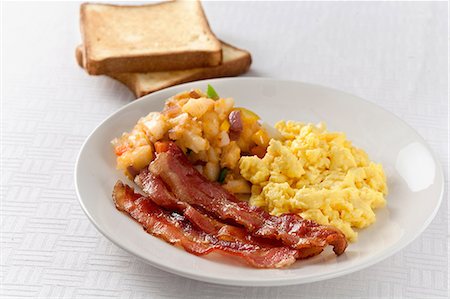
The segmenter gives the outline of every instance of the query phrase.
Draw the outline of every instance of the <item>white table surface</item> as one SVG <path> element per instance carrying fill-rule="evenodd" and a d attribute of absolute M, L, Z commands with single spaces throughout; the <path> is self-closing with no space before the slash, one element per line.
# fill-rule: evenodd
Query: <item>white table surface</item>
<path fill-rule="evenodd" d="M 332 280 L 296 286 L 263 288 L 222 286 L 203 283 L 169 274 L 147 265 L 114 245 L 96 231 L 80 208 L 74 189 L 73 172 L 76 156 L 84 139 L 105 117 L 133 99 L 132 95 L 125 87 L 109 78 L 88 76 L 75 63 L 74 50 L 80 39 L 78 27 L 78 3 L 4 3 L 2 17 L 3 34 L 2 92 L 1 285 L 0 297 L 9 296 L 53 297 L 186 298 L 292 298 L 443 298 L 448 296 L 448 192 L 434 221 L 418 239 L 398 254 L 370 268 Z M 380 3 L 269 3 L 208 3 L 204 4 L 211 26 L 219 38 L 252 51 L 253 64 L 249 75 L 291 79 L 326 85 L 353 93 L 378 104 L 404 119 L 426 139 L 444 166 L 448 184 L 447 11 L 447 3 Z"/>

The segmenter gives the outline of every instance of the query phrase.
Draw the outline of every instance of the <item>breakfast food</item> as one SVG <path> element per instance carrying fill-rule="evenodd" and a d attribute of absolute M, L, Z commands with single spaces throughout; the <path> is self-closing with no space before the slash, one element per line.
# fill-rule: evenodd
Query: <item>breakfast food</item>
<path fill-rule="evenodd" d="M 303 259 L 320 254 L 326 245 L 332 245 L 336 254 L 340 255 L 344 252 L 347 245 L 344 235 L 336 229 L 329 226 L 322 226 L 292 214 L 281 217 L 271 216 L 261 209 L 249 206 L 246 202 L 241 202 L 218 184 L 210 181 L 203 176 L 193 167 L 179 147 L 174 142 L 167 142 L 157 146 L 159 151 L 147 170 L 143 169 L 135 180 L 147 196 L 137 193 L 130 187 L 118 181 L 113 189 L 113 199 L 117 209 L 127 213 L 142 225 L 147 232 L 196 255 L 204 255 L 213 251 L 238 256 L 250 265 L 257 268 L 278 268 L 290 265 L 298 259 Z"/>
<path fill-rule="evenodd" d="M 370 161 L 366 153 L 362 150 L 355 147 L 348 141 L 343 133 L 328 132 L 324 124 L 316 125 L 281 121 L 276 126 L 284 140 L 271 140 L 267 149 L 267 153 L 262 159 L 258 157 L 242 157 L 240 161 L 241 175 L 252 183 L 252 192 L 249 204 L 264 208 L 274 215 L 281 215 L 285 213 L 297 213 L 306 219 L 312 219 L 323 225 L 331 225 L 340 229 L 350 241 L 356 241 L 357 233 L 353 228 L 364 228 L 376 221 L 374 209 L 384 206 L 386 202 L 384 198 L 387 193 L 386 179 L 381 165 Z"/>
<path fill-rule="evenodd" d="M 328 132 L 324 124 L 314 125 L 291 121 L 280 121 L 273 127 L 264 124 L 255 113 L 247 109 L 235 107 L 233 99 L 220 97 L 209 84 L 206 92 L 196 89 L 180 93 L 168 99 L 162 112 L 152 112 L 140 119 L 133 129 L 112 141 L 117 158 L 117 167 L 139 186 L 145 196 L 135 193 L 132 188 L 118 181 L 113 195 L 117 208 L 141 223 L 148 232 L 197 255 L 203 255 L 213 251 L 238 256 L 249 265 L 259 268 L 276 268 L 288 266 L 300 259 L 309 258 L 319 254 L 328 246 L 332 246 L 335 254 L 340 255 L 345 252 L 348 242 L 355 242 L 357 238 L 356 228 L 364 228 L 376 221 L 374 209 L 384 206 L 387 193 L 386 179 L 382 166 L 371 161 L 363 150 L 353 146 L 343 133 Z M 249 198 L 243 199 L 240 194 L 248 194 Z"/>
<path fill-rule="evenodd" d="M 86 3 L 81 6 L 80 15 L 80 24 L 83 42 L 83 55 L 85 59 L 85 67 L 89 74 L 95 75 L 113 73 L 145 72 L 175 70 L 190 69 L 199 67 L 216 66 L 220 64 L 222 60 L 221 44 L 211 31 L 201 5 L 199 1 L 169 1 L 164 3 L 134 6 L 128 6 Z"/>
<path fill-rule="evenodd" d="M 238 163 L 242 155 L 255 154 L 262 157 L 271 137 L 258 121 L 259 117 L 249 109 L 235 107 L 233 98 L 219 98 L 213 88 L 209 87 L 207 94 L 197 89 L 178 94 L 168 99 L 162 112 L 152 112 L 140 119 L 131 132 L 125 133 L 112 141 L 117 157 L 117 168 L 123 170 L 128 177 L 134 177 L 139 171 L 148 166 L 154 157 L 154 148 L 158 141 L 173 141 L 187 154 L 189 161 L 195 165 L 196 169 L 210 180 L 222 182 L 227 190 L 234 193 L 250 193 L 250 185 L 240 174 Z"/>
<path fill-rule="evenodd" d="M 297 259 L 304 259 L 318 254 L 322 251 L 322 247 L 311 247 L 299 249 L 290 249 L 295 251 L 286 251 L 281 247 L 288 247 L 276 240 L 267 240 L 253 236 L 243 228 L 223 223 L 202 211 L 199 210 L 188 203 L 177 199 L 169 190 L 163 180 L 146 169 L 140 172 L 140 174 L 135 178 L 135 182 L 154 203 L 165 209 L 179 212 L 197 228 L 209 234 L 216 234 L 221 240 L 234 241 L 246 244 L 250 244 L 258 246 L 262 248 L 267 247 L 272 247 L 280 248 L 277 257 L 285 259 L 283 266 L 292 261 L 293 263 Z M 272 260 L 272 262 L 276 261 L 276 266 L 281 266 L 280 260 Z M 275 253 L 274 249 L 271 253 Z"/>
<path fill-rule="evenodd" d="M 203 79 L 232 76 L 236 76 L 246 72 L 249 68 L 251 63 L 251 57 L 249 52 L 235 47 L 218 40 L 211 31 L 201 5 L 198 0 L 176 0 L 155 4 L 131 6 L 86 3 L 81 6 L 80 13 L 80 22 L 83 44 L 76 48 L 76 58 L 79 65 L 92 75 L 104 74 L 125 84 L 138 98 L 155 91 L 178 84 Z"/>
<path fill-rule="evenodd" d="M 223 59 L 220 65 L 213 67 L 198 68 L 186 70 L 182 70 L 159 72 L 135 73 L 112 73 L 107 75 L 126 85 L 135 95 L 138 98 L 155 91 L 174 85 L 202 79 L 215 78 L 221 77 L 236 76 L 246 72 L 249 68 L 251 63 L 251 57 L 250 53 L 226 43 L 222 42 L 222 53 Z M 76 56 L 78 64 L 84 68 L 83 46 L 78 46 L 76 50 Z"/>
<path fill-rule="evenodd" d="M 114 186 L 113 197 L 115 204 L 118 209 L 127 213 L 141 224 L 147 232 L 155 236 L 163 239 L 169 243 L 183 247 L 187 251 L 196 255 L 204 255 L 214 251 L 237 256 L 241 258 L 250 265 L 257 268 L 278 268 L 289 265 L 295 262 L 299 255 L 298 251 L 285 246 L 278 247 L 250 241 L 235 234 L 229 235 L 222 232 L 229 225 L 221 224 L 221 229 L 217 231 L 206 232 L 193 226 L 192 223 L 187 220 L 185 216 L 177 212 L 171 212 L 163 209 L 153 202 L 151 198 L 143 196 L 134 192 L 132 188 L 119 182 Z"/>
<path fill-rule="evenodd" d="M 247 202 L 239 200 L 232 194 L 215 182 L 211 182 L 194 168 L 180 148 L 172 141 L 159 147 L 157 158 L 151 162 L 148 169 L 153 175 L 162 179 L 168 188 L 179 201 L 198 206 L 218 219 L 225 221 L 231 221 L 243 227 L 255 237 L 267 238 L 281 241 L 286 245 L 296 249 L 323 248 L 328 245 L 332 245 L 337 256 L 343 253 L 347 245 L 344 235 L 338 230 L 330 226 L 322 226 L 293 214 L 285 214 L 280 217 L 272 216 L 263 210 L 256 207 L 249 206 Z"/>

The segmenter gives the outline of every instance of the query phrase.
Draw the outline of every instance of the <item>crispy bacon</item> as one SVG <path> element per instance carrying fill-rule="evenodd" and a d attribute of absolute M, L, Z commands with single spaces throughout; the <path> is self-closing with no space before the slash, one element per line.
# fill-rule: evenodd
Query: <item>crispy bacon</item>
<path fill-rule="evenodd" d="M 216 235 L 220 240 L 233 241 L 257 245 L 261 247 L 287 247 L 277 240 L 269 240 L 252 236 L 243 228 L 225 224 L 209 216 L 188 204 L 188 203 L 179 201 L 168 189 L 160 177 L 156 177 L 146 169 L 141 171 L 139 175 L 134 179 L 136 183 L 152 201 L 163 208 L 180 212 L 193 224 L 199 229 L 207 233 Z M 311 257 L 320 253 L 324 249 L 321 247 L 311 248 L 305 250 L 291 249 L 296 258 L 301 259 Z"/>
<path fill-rule="evenodd" d="M 240 201 L 233 195 L 216 183 L 208 180 L 204 177 L 191 165 L 182 151 L 172 142 L 160 147 L 164 151 L 159 153 L 156 159 L 150 164 L 149 169 L 154 175 L 161 178 L 178 200 L 194 206 L 198 206 L 222 220 L 227 221 L 232 221 L 237 224 L 244 226 L 253 236 L 280 240 L 287 245 L 297 249 L 323 248 L 327 245 L 332 245 L 334 252 L 338 255 L 342 254 L 348 245 L 344 234 L 335 227 L 320 225 L 313 221 L 304 219 L 295 214 L 285 214 L 278 217 L 269 214 L 261 208 L 249 206 L 247 202 Z"/>
<path fill-rule="evenodd" d="M 162 209 L 148 198 L 134 192 L 132 188 L 118 181 L 114 187 L 113 196 L 116 208 L 127 213 L 141 224 L 147 232 L 166 241 L 171 244 L 180 246 L 190 253 L 197 255 L 205 255 L 214 251 L 221 253 L 240 257 L 250 265 L 259 268 L 277 268 L 287 266 L 295 262 L 297 251 L 291 249 L 287 247 L 262 247 L 252 244 L 235 241 L 228 241 L 220 239 L 215 235 L 196 229 L 184 216 L 177 212 L 172 212 Z"/>

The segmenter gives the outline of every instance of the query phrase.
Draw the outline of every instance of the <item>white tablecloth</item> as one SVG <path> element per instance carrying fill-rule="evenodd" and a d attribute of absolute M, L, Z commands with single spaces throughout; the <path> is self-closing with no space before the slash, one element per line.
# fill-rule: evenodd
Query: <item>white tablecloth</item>
<path fill-rule="evenodd" d="M 435 219 L 421 237 L 399 253 L 370 268 L 332 280 L 296 286 L 263 288 L 223 286 L 203 283 L 172 275 L 147 265 L 112 244 L 95 229 L 81 210 L 74 191 L 73 171 L 76 156 L 84 139 L 105 117 L 133 99 L 132 94 L 122 85 L 106 77 L 90 77 L 75 64 L 74 48 L 80 41 L 78 22 L 79 3 L 36 3 L 26 4 L 4 3 L 2 17 L 3 32 L 2 51 L 2 143 L 1 296 L 62 297 L 181 298 L 226 298 L 233 297 L 256 298 L 439 298 L 448 296 L 448 215 L 447 210 L 448 192 Z M 255 3 L 245 2 L 219 3 L 207 2 L 204 6 L 212 28 L 221 39 L 250 50 L 253 56 L 253 65 L 248 75 L 292 79 L 330 86 L 353 93 L 376 103 L 404 119 L 427 140 L 444 166 L 448 183 L 447 18 L 447 3 L 424 3 L 329 3 L 323 2 Z"/>

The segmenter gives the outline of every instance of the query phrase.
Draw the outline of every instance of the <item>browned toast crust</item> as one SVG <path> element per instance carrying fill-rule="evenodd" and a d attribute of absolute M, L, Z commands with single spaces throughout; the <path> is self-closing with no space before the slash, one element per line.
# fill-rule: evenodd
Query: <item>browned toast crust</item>
<path fill-rule="evenodd" d="M 107 75 L 125 84 L 135 95 L 138 98 L 150 93 L 172 86 L 179 84 L 205 79 L 236 76 L 247 72 L 252 62 L 251 56 L 249 52 L 226 43 L 221 42 L 232 48 L 245 54 L 236 59 L 230 61 L 226 61 L 222 64 L 214 67 L 200 68 L 193 69 L 190 73 L 185 76 L 176 76 L 171 80 L 166 80 L 149 88 L 144 86 L 141 86 L 138 78 L 139 74 L 133 73 L 111 73 Z M 83 68 L 83 46 L 79 45 L 76 50 L 76 58 L 79 65 Z"/>
<path fill-rule="evenodd" d="M 126 55 L 106 58 L 99 60 L 93 58 L 91 54 L 93 45 L 87 42 L 86 21 L 86 7 L 92 3 L 83 3 L 80 8 L 80 29 L 84 45 L 83 52 L 84 66 L 89 74 L 94 75 L 113 73 L 140 72 L 168 71 L 173 70 L 181 70 L 202 67 L 216 66 L 220 64 L 222 60 L 222 53 L 220 43 L 211 30 L 203 10 L 200 2 L 198 12 L 202 14 L 200 19 L 203 23 L 204 32 L 209 35 L 214 39 L 216 45 L 214 49 L 202 51 L 203 50 L 188 51 L 174 50 L 173 52 L 151 53 L 147 55 Z M 163 2 L 163 3 L 140 5 L 126 5 L 126 7 L 152 7 L 170 4 L 170 2 Z M 102 4 L 97 5 L 116 7 L 124 7 L 124 5 Z"/>

